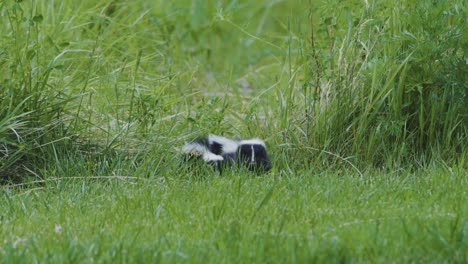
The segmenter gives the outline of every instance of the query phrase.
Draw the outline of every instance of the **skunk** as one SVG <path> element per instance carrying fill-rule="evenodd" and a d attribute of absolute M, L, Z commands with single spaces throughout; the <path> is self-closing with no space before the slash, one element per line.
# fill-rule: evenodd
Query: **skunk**
<path fill-rule="evenodd" d="M 252 171 L 261 172 L 265 172 L 270 170 L 272 166 L 267 152 L 265 143 L 261 140 L 257 138 L 251 139 L 235 140 L 211 134 L 206 137 L 197 139 L 187 143 L 182 148 L 182 152 L 186 159 L 187 160 L 196 159 L 200 159 L 212 165 L 221 172 L 224 167 L 233 167 L 234 165 L 243 166 Z"/>

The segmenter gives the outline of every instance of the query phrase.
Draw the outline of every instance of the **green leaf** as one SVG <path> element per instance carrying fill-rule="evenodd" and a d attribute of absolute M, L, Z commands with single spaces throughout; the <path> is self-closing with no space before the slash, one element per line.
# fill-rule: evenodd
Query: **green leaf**
<path fill-rule="evenodd" d="M 40 15 L 37 15 L 32 18 L 32 21 L 37 23 L 41 23 L 43 21 L 43 17 L 40 13 Z"/>

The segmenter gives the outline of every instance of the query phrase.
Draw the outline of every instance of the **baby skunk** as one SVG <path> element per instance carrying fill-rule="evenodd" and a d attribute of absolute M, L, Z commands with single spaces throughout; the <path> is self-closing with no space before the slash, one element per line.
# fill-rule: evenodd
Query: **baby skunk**
<path fill-rule="evenodd" d="M 259 139 L 234 140 L 223 137 L 210 134 L 206 137 L 194 140 L 185 144 L 182 149 L 182 153 L 188 160 L 193 159 L 200 159 L 214 166 L 220 171 L 225 167 L 231 167 L 234 165 L 246 166 L 249 170 L 259 172 L 265 172 L 270 170 L 272 166 L 267 152 L 265 143 Z"/>

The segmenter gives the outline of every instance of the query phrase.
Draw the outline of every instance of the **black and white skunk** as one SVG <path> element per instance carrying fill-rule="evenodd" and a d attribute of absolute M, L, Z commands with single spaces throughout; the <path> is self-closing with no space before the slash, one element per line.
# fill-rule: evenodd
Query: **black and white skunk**
<path fill-rule="evenodd" d="M 182 152 L 186 159 L 200 159 L 212 165 L 221 172 L 224 167 L 232 167 L 235 165 L 243 166 L 252 171 L 261 172 L 265 172 L 270 170 L 272 166 L 267 152 L 265 143 L 261 140 L 256 138 L 252 139 L 236 140 L 231 139 L 220 136 L 210 134 L 208 137 L 200 138 L 187 143 L 182 147 Z"/>

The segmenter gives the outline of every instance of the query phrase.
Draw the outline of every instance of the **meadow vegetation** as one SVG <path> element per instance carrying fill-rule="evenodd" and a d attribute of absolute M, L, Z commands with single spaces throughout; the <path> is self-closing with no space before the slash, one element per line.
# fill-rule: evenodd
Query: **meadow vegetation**
<path fill-rule="evenodd" d="M 467 262 L 468 250 L 467 162 L 468 130 L 468 37 L 467 4 L 463 0 L 443 1 L 299 1 L 184 1 L 88 1 L 16 1 L 0 1 L 0 259 L 4 262 L 221 262 Z M 205 166 L 190 169 L 180 162 L 178 151 L 185 141 L 210 133 L 234 137 L 260 137 L 267 143 L 274 167 L 269 174 L 258 176 L 243 170 L 220 174 Z"/>

